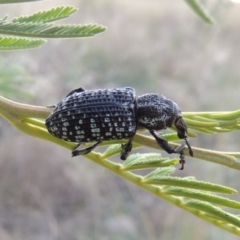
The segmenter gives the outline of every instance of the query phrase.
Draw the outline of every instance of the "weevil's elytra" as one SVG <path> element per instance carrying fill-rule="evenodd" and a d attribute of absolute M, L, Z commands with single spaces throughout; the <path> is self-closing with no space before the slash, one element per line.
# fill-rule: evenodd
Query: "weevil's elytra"
<path fill-rule="evenodd" d="M 85 91 L 81 88 L 73 91 L 64 98 L 49 117 L 46 122 L 47 127 L 50 133 L 59 138 L 72 142 L 82 143 L 107 140 L 129 138 L 133 136 L 136 132 L 135 101 L 135 90 L 132 88 L 123 88 L 107 90 L 93 90 Z"/>
<path fill-rule="evenodd" d="M 76 89 L 69 93 L 57 106 L 46 120 L 46 126 L 49 132 L 56 137 L 67 141 L 79 143 L 79 145 L 89 142 L 94 142 L 93 145 L 87 148 L 78 150 L 78 149 L 73 150 L 72 155 L 75 156 L 90 153 L 100 142 L 116 139 L 129 139 L 127 144 L 122 145 L 121 159 L 125 160 L 129 154 L 132 148 L 132 140 L 137 130 L 141 128 L 147 128 L 161 147 L 169 153 L 180 153 L 180 162 L 183 170 L 184 161 L 184 144 L 182 147 L 175 149 L 163 138 L 156 132 L 175 125 L 179 139 L 184 139 L 189 149 L 190 156 L 193 156 L 193 152 L 187 140 L 187 127 L 181 115 L 181 112 L 177 104 L 161 95 L 155 94 L 147 94 L 137 97 L 135 95 L 135 90 L 129 86 L 124 88 L 89 90 L 85 90 L 81 88 Z"/>

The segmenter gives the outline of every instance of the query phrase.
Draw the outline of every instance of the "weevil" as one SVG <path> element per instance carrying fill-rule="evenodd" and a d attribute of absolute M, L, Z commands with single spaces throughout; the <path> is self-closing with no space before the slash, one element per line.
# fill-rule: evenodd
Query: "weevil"
<path fill-rule="evenodd" d="M 134 88 L 128 87 L 123 88 L 88 90 L 79 88 L 72 91 L 60 102 L 46 120 L 46 126 L 49 132 L 54 136 L 66 141 L 78 143 L 77 147 L 72 151 L 72 156 L 82 155 L 90 152 L 103 141 L 118 139 L 128 139 L 128 143 L 120 145 L 122 149 L 120 157 L 123 161 L 127 158 L 132 149 L 132 143 L 134 136 L 139 129 L 147 129 L 155 139 L 159 146 L 163 148 L 168 154 L 175 153 L 180 154 L 181 169 L 184 169 L 184 144 L 177 148 L 173 148 L 161 135 L 159 131 L 175 125 L 178 137 L 185 140 L 188 148 L 190 156 L 193 156 L 193 152 L 187 138 L 187 126 L 181 115 L 181 111 L 176 103 L 169 99 L 161 95 L 151 93 L 136 97 Z M 78 147 L 89 142 L 94 142 L 91 146 L 81 149 Z"/>

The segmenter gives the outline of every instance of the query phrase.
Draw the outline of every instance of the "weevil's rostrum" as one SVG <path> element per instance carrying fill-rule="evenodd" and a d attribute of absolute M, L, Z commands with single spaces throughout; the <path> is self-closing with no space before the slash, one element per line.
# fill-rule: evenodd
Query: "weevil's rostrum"
<path fill-rule="evenodd" d="M 129 86 L 124 88 L 89 90 L 85 90 L 82 88 L 77 89 L 69 93 L 57 106 L 47 119 L 46 124 L 48 131 L 56 137 L 67 141 L 79 143 L 79 145 L 89 142 L 94 142 L 92 146 L 82 149 L 76 149 L 71 153 L 75 156 L 90 153 L 100 142 L 115 139 L 129 139 L 127 144 L 122 145 L 121 159 L 125 160 L 132 149 L 132 144 L 133 138 L 137 130 L 141 128 L 147 128 L 162 148 L 169 153 L 180 153 L 180 160 L 183 169 L 184 159 L 184 144 L 179 148 L 175 149 L 163 138 L 155 131 L 158 131 L 174 125 L 177 129 L 178 137 L 185 140 L 188 147 L 190 155 L 193 156 L 192 150 L 187 141 L 187 127 L 181 115 L 181 112 L 177 104 L 161 95 L 153 94 L 147 94 L 137 97 L 135 95 L 135 90 Z"/>

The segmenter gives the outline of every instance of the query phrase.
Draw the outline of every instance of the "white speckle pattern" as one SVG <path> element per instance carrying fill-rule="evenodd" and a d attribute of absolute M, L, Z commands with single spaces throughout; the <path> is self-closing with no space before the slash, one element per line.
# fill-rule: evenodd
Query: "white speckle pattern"
<path fill-rule="evenodd" d="M 104 118 L 104 122 L 108 123 L 109 121 L 110 123 L 110 118 Z"/>
<path fill-rule="evenodd" d="M 63 122 L 63 124 L 62 125 L 66 127 L 69 126 L 69 122 L 65 122 L 67 121 Z"/>
<path fill-rule="evenodd" d="M 68 141 L 81 143 L 115 139 L 130 138 L 135 134 L 137 129 L 135 113 L 135 107 L 136 103 L 135 92 L 134 88 L 127 87 L 125 88 L 90 90 L 85 91 L 82 89 L 77 89 L 68 94 L 57 106 L 56 108 L 46 121 L 46 125 L 50 133 L 57 137 Z"/>

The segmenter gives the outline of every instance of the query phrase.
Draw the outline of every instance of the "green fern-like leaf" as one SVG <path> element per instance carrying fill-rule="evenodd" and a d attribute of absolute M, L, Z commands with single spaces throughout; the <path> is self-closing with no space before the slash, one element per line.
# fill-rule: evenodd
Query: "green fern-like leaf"
<path fill-rule="evenodd" d="M 61 7 L 54 8 L 49 10 L 41 11 L 29 16 L 23 16 L 15 18 L 11 21 L 14 23 L 18 22 L 19 23 L 30 23 L 28 22 L 35 23 L 46 23 L 55 21 L 69 17 L 69 16 L 77 11 L 77 8 L 76 8 L 72 6 L 59 6 Z"/>
<path fill-rule="evenodd" d="M 200 132 L 212 134 L 220 132 L 229 132 L 240 129 L 240 112 L 238 109 L 237 111 L 229 112 L 212 112 L 214 113 L 208 112 L 209 113 L 201 112 L 197 113 L 197 115 L 194 115 L 194 113 L 188 113 L 184 114 L 185 119 L 189 128 L 198 132 Z"/>
<path fill-rule="evenodd" d="M 87 24 L 83 25 L 79 24 L 59 25 L 53 25 L 51 22 L 66 18 L 68 17 L 77 11 L 77 8 L 70 6 L 59 6 L 61 7 L 54 8 L 47 10 L 38 12 L 34 14 L 27 16 L 22 16 L 15 18 L 11 21 L 8 21 L 8 16 L 3 17 L 0 21 L 0 34 L 5 35 L 12 35 L 12 37 L 1 37 L 0 42 L 0 50 L 17 50 L 22 49 L 33 48 L 41 46 L 46 41 L 41 38 L 71 38 L 90 37 L 100 33 L 106 30 L 106 27 L 98 24 Z M 37 38 L 33 40 L 31 38 Z"/>
<path fill-rule="evenodd" d="M 203 201 L 211 202 L 212 203 L 226 207 L 240 209 L 240 203 L 235 201 L 218 196 L 215 196 L 208 193 L 204 193 L 203 191 L 191 190 L 186 188 L 174 187 L 170 187 L 166 188 L 166 193 L 171 195 L 183 197 L 190 199 L 195 199 Z"/>
<path fill-rule="evenodd" d="M 162 158 L 160 154 L 150 153 L 148 154 L 134 154 L 130 155 L 126 161 L 124 161 L 123 166 L 123 170 L 126 171 L 133 170 L 137 170 L 151 168 L 162 167 L 166 167 L 174 165 L 179 162 L 179 159 L 174 159 Z"/>
<path fill-rule="evenodd" d="M 54 26 L 53 24 L 49 23 L 60 19 L 66 18 L 77 11 L 76 7 L 70 6 L 63 6 L 44 11 L 41 11 L 29 16 L 23 16 L 15 18 L 11 21 L 7 21 L 7 16 L 1 19 L 0 20 L 0 34 L 14 35 L 23 37 L 46 38 L 70 38 L 89 37 L 102 32 L 106 30 L 106 27 L 96 24 L 92 24 L 78 25 L 74 24 L 70 25 L 58 25 Z"/>
<path fill-rule="evenodd" d="M 190 208 L 192 208 L 206 214 L 206 219 L 210 217 L 211 217 L 212 221 L 213 219 L 216 223 L 218 221 L 222 221 L 222 223 L 218 223 L 219 226 L 222 226 L 224 224 L 226 228 L 230 226 L 226 225 L 226 223 L 227 223 L 233 226 L 233 228 L 234 232 L 238 232 L 240 227 L 240 219 L 239 217 L 235 215 L 222 210 L 220 207 L 214 206 L 212 204 L 205 202 L 195 200 L 191 200 L 186 203 L 186 205 Z M 239 233 L 236 235 L 240 235 Z"/>
<path fill-rule="evenodd" d="M 39 47 L 46 42 L 45 40 L 41 39 L 34 39 L 24 38 L 6 37 L 0 36 L 0 50 L 15 50 L 24 49 L 35 48 Z"/>
<path fill-rule="evenodd" d="M 214 23 L 214 20 L 213 19 L 203 6 L 202 6 L 198 0 L 185 0 L 185 1 L 192 9 L 201 19 L 207 23 L 212 24 Z"/>
<path fill-rule="evenodd" d="M 218 192 L 228 194 L 232 194 L 237 192 L 233 189 L 219 185 L 208 183 L 203 182 L 191 179 L 187 179 L 176 177 L 172 177 L 164 176 L 163 177 L 161 173 L 162 169 L 156 170 L 149 174 L 143 179 L 144 183 L 149 184 L 159 185 L 170 186 L 174 186 L 191 189 L 202 190 L 207 191 Z"/>
<path fill-rule="evenodd" d="M 102 32 L 106 30 L 104 26 L 96 24 L 76 25 L 67 25 L 53 26 L 50 24 L 42 23 L 35 24 L 37 23 L 20 23 L 17 22 L 13 23 L 0 23 L 0 34 L 14 35 L 27 37 L 42 38 L 70 38 L 89 37 Z"/>

